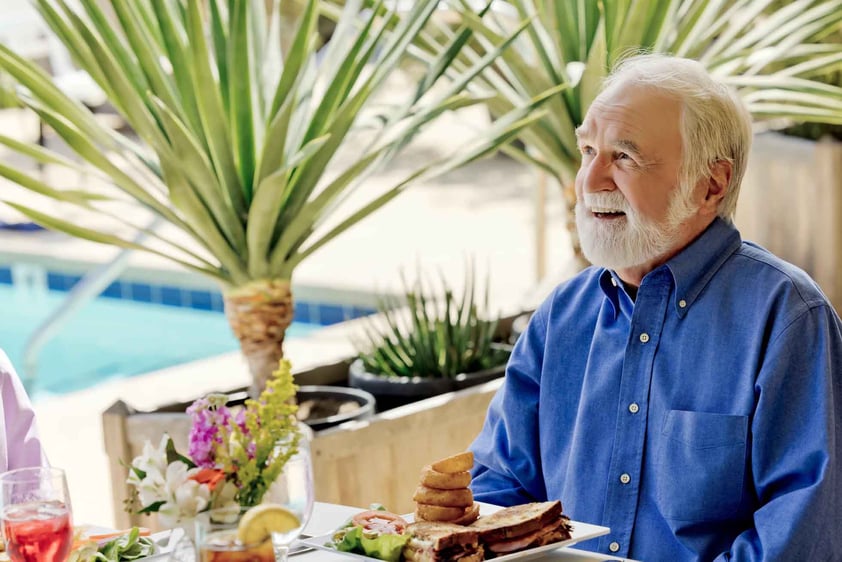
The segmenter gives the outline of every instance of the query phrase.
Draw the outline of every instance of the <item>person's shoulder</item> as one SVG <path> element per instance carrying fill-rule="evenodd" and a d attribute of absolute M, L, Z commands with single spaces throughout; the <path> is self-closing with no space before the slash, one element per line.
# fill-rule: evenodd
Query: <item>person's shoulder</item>
<path fill-rule="evenodd" d="M 593 291 L 599 287 L 600 277 L 607 272 L 604 268 L 595 266 L 589 266 L 571 277 L 557 284 L 549 297 L 549 300 L 555 300 L 559 298 L 567 298 L 580 293 Z"/>
<path fill-rule="evenodd" d="M 605 296 L 600 286 L 600 277 L 608 274 L 603 267 L 589 266 L 572 276 L 558 283 L 546 297 L 538 308 L 542 310 L 544 314 L 551 315 L 551 311 L 576 311 L 594 305 L 598 306 Z"/>
<path fill-rule="evenodd" d="M 787 296 L 808 306 L 830 305 L 828 300 L 814 280 L 804 270 L 774 254 L 758 244 L 744 240 L 734 256 L 739 260 L 740 268 L 747 268 L 747 273 L 757 282 L 758 286 L 775 294 Z"/>
<path fill-rule="evenodd" d="M 600 289 L 600 277 L 607 272 L 603 267 L 589 266 L 584 269 L 565 279 L 556 284 L 543 300 L 540 308 L 554 308 L 561 304 L 568 306 L 573 303 L 603 295 Z"/>

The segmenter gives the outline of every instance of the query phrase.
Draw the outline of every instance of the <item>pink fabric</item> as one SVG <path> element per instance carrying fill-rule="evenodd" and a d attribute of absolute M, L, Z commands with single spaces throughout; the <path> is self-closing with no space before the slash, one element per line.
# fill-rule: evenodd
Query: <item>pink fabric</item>
<path fill-rule="evenodd" d="M 15 370 L 6 354 L 0 349 L 0 472 L 24 467 L 48 465 L 37 430 L 34 411 L 22 384 Z"/>

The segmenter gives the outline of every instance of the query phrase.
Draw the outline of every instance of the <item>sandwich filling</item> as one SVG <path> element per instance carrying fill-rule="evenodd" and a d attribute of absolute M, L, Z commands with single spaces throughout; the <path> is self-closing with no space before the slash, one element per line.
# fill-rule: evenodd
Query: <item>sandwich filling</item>
<path fill-rule="evenodd" d="M 432 522 L 417 522 L 409 525 L 406 532 L 410 537 L 403 549 L 404 559 L 410 562 L 481 562 L 484 558 L 484 551 L 479 542 L 479 535 L 475 530 L 465 527 L 448 523 Z"/>
<path fill-rule="evenodd" d="M 534 531 L 529 532 L 523 535 L 494 542 L 487 542 L 486 546 L 490 553 L 499 554 L 506 554 L 553 543 L 571 538 L 571 528 L 568 516 L 562 515 L 558 519 L 544 527 Z"/>

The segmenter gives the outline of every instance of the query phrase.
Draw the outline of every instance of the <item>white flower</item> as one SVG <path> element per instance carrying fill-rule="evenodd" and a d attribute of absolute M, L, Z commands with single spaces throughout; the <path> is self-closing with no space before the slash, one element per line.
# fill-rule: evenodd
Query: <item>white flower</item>
<path fill-rule="evenodd" d="M 175 526 L 193 519 L 196 515 L 207 507 L 210 499 L 210 489 L 206 486 L 189 478 L 200 469 L 194 468 L 189 470 L 187 465 L 180 461 L 175 461 L 167 467 L 166 475 L 164 504 L 158 510 L 160 520 L 166 526 Z"/>
<path fill-rule="evenodd" d="M 159 446 L 156 448 L 148 441 L 145 442 L 142 454 L 132 461 L 132 467 L 144 472 L 148 475 L 151 473 L 161 474 L 166 470 L 166 446 L 169 438 L 166 434 L 162 436 Z M 132 470 L 128 482 L 134 484 L 138 479 Z M 135 481 L 131 481 L 134 477 Z"/>
<path fill-rule="evenodd" d="M 136 470 L 130 470 L 127 482 L 137 489 L 141 505 L 145 507 L 154 503 L 167 500 L 166 480 L 164 474 L 167 469 L 166 460 L 166 447 L 168 436 L 164 435 L 157 449 L 148 440 L 144 445 L 143 453 L 132 461 L 132 468 Z M 144 473 L 143 479 L 138 475 L 136 469 Z"/>
<path fill-rule="evenodd" d="M 127 482 L 136 488 L 141 506 L 146 507 L 157 503 L 161 504 L 157 510 L 162 523 L 167 526 L 175 526 L 192 520 L 197 513 L 207 508 L 210 498 L 210 489 L 206 486 L 189 478 L 200 470 L 196 468 L 190 469 L 186 463 L 179 461 L 166 464 L 166 448 L 169 437 L 165 434 L 157 448 L 147 441 L 144 445 L 143 453 L 132 461 L 132 467 Z M 141 479 L 136 470 L 145 474 Z"/>

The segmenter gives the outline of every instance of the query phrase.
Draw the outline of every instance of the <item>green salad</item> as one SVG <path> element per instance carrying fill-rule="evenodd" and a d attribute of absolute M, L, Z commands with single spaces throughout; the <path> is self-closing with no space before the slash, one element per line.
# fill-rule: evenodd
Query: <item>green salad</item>
<path fill-rule="evenodd" d="M 67 562 L 129 562 L 152 556 L 156 551 L 156 544 L 149 538 L 140 536 L 140 529 L 134 526 L 130 532 L 102 543 L 90 543 L 72 552 Z"/>
<path fill-rule="evenodd" d="M 354 516 L 335 532 L 329 545 L 340 551 L 360 554 L 389 562 L 400 562 L 403 549 L 410 537 L 404 532 L 408 523 L 403 518 L 386 510 L 380 505 L 375 505 L 370 509 Z"/>

